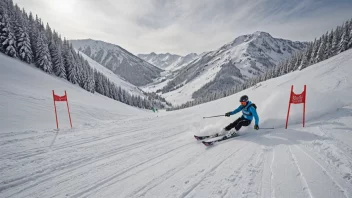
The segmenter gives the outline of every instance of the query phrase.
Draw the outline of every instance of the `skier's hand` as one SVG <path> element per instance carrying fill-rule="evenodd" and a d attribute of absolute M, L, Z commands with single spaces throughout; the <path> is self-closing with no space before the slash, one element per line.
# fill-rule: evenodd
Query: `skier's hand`
<path fill-rule="evenodd" d="M 257 130 L 259 129 L 259 126 L 258 125 L 254 125 L 254 129 Z"/>
<path fill-rule="evenodd" d="M 230 113 L 232 112 L 229 112 L 225 113 L 226 118 L 227 117 L 230 117 Z"/>

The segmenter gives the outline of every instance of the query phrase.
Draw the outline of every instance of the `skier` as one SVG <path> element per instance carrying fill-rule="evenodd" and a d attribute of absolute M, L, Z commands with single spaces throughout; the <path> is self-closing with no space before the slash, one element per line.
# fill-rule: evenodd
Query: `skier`
<path fill-rule="evenodd" d="M 240 99 L 241 104 L 238 108 L 231 112 L 227 112 L 225 115 L 226 117 L 230 117 L 230 116 L 240 112 L 241 110 L 242 112 L 242 116 L 240 117 L 235 121 L 224 128 L 220 133 L 220 134 L 225 135 L 225 133 L 228 138 L 238 133 L 235 132 L 239 131 L 242 126 L 249 126 L 254 116 L 255 122 L 254 129 L 258 130 L 259 128 L 259 118 L 257 113 L 255 104 L 250 101 L 247 95 L 243 95 Z M 235 129 L 235 131 L 233 130 L 231 129 Z"/>

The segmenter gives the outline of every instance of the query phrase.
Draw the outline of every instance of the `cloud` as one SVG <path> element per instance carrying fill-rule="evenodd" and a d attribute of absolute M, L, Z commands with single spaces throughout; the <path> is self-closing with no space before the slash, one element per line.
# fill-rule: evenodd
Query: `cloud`
<path fill-rule="evenodd" d="M 335 27 L 351 17 L 352 2 L 348 0 L 338 0 L 334 1 L 326 0 L 222 0 L 215 1 L 211 0 L 131 0 L 127 1 L 121 0 L 49 0 L 13 0 L 28 11 L 35 12 L 45 21 L 62 34 L 70 39 L 92 38 L 117 44 L 134 53 L 166 52 L 184 54 L 195 52 L 199 53 L 215 49 L 243 34 L 253 33 L 258 30 L 268 32 L 274 36 L 288 39 L 310 41 Z M 68 10 L 68 5 L 75 8 Z"/>

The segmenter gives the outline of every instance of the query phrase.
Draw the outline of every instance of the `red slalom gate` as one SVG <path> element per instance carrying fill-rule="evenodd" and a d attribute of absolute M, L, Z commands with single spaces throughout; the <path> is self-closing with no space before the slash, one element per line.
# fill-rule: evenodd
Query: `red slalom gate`
<path fill-rule="evenodd" d="M 70 114 L 70 111 L 68 103 L 68 99 L 66 91 L 65 90 L 65 94 L 66 95 L 62 96 L 55 95 L 54 90 L 52 90 L 54 103 L 54 107 L 56 119 L 56 125 L 58 130 L 58 118 L 56 108 L 56 102 L 59 102 L 66 101 L 68 112 L 71 127 L 72 129 L 72 122 Z"/>
<path fill-rule="evenodd" d="M 290 113 L 291 102 L 293 104 L 299 104 L 303 103 L 303 128 L 305 125 L 305 118 L 306 100 L 306 85 L 304 85 L 304 91 L 300 94 L 295 94 L 293 91 L 293 86 L 292 84 L 291 89 L 289 103 L 287 115 L 286 124 L 286 130 L 288 126 L 289 113 Z"/>

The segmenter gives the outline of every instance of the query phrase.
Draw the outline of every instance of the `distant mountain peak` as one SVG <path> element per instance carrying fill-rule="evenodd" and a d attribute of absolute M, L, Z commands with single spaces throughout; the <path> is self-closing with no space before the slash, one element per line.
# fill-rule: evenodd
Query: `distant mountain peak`
<path fill-rule="evenodd" d="M 272 37 L 269 33 L 261 31 L 257 31 L 255 32 L 251 35 L 264 36 Z"/>
<path fill-rule="evenodd" d="M 168 53 L 170 52 L 157 54 L 153 52 L 149 54 L 138 54 L 138 58 L 139 57 L 148 62 L 162 69 L 169 70 L 177 70 L 188 64 L 192 61 L 197 57 L 197 53 L 192 53 L 185 56 L 181 56 L 176 54 L 172 54 Z"/>

